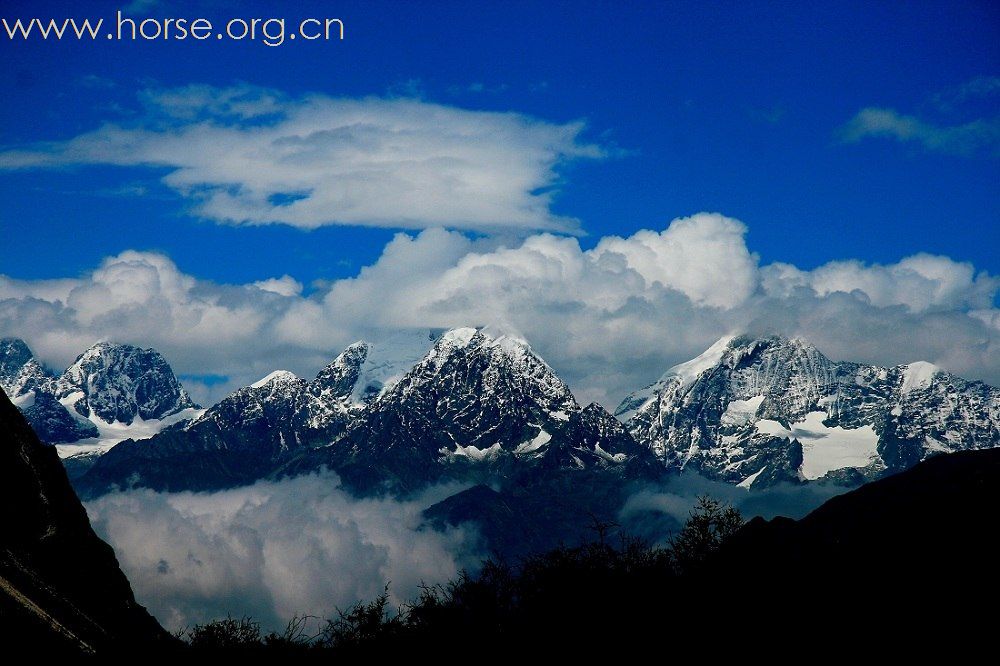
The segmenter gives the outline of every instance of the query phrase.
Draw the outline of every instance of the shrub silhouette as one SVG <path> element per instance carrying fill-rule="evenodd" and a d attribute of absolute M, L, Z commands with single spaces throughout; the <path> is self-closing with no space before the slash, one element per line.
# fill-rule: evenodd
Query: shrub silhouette
<path fill-rule="evenodd" d="M 405 627 L 405 617 L 401 609 L 394 614 L 389 612 L 388 583 L 383 592 L 369 603 L 359 602 L 346 611 L 338 611 L 338 617 L 327 621 L 314 644 L 318 648 L 329 648 L 356 649 L 379 643 L 387 643 L 396 639 Z"/>
<path fill-rule="evenodd" d="M 669 540 L 670 550 L 679 573 L 690 573 L 702 566 L 709 557 L 719 549 L 723 542 L 737 532 L 744 523 L 743 517 L 738 510 L 708 496 L 699 496 L 696 505 L 682 529 Z"/>
<path fill-rule="evenodd" d="M 254 648 L 262 645 L 260 624 L 251 618 L 245 616 L 237 619 L 230 617 L 196 626 L 187 632 L 181 632 L 181 637 L 186 638 L 192 647 L 210 650 L 223 649 L 239 649 Z"/>

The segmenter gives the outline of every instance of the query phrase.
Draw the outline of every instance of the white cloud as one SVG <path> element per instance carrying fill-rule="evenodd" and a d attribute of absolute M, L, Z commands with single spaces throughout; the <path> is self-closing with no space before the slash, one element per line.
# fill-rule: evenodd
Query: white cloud
<path fill-rule="evenodd" d="M 626 239 L 611 237 L 602 239 L 594 253 L 598 259 L 606 255 L 620 254 L 628 267 L 637 271 L 647 283 L 659 283 L 682 292 L 698 305 L 733 307 L 745 301 L 755 291 L 757 276 L 757 258 L 748 251 L 744 242 L 746 228 L 741 222 L 715 214 L 700 214 L 692 217 L 676 220 L 663 232 L 640 231 Z"/>
<path fill-rule="evenodd" d="M 932 104 L 944 113 L 954 113 L 970 105 L 984 100 L 988 101 L 1000 93 L 1000 77 L 992 76 L 979 76 L 959 85 L 939 92 L 932 97 Z"/>
<path fill-rule="evenodd" d="M 275 91 L 247 86 L 219 89 L 199 84 L 178 89 L 145 91 L 139 96 L 144 107 L 137 120 L 108 124 L 69 140 L 10 148 L 0 152 L 0 169 L 48 168 L 78 163 L 167 168 L 163 183 L 192 200 L 192 214 L 223 223 L 254 225 L 280 223 L 306 229 L 329 225 L 355 225 L 420 229 L 437 226 L 475 230 L 519 229 L 576 232 L 578 221 L 554 214 L 550 209 L 561 164 L 574 159 L 603 157 L 602 148 L 580 141 L 583 123 L 555 124 L 520 114 L 466 110 L 413 99 L 341 99 L 317 94 L 294 99 Z"/>
<path fill-rule="evenodd" d="M 183 274 L 170 259 L 158 253 L 127 251 L 103 261 L 100 266 L 84 278 L 40 281 L 19 281 L 0 276 L 0 331 L 26 338 L 37 353 L 57 368 L 64 367 L 93 342 L 106 339 L 154 347 L 163 352 L 178 372 L 188 374 L 233 374 L 233 382 L 216 387 L 221 392 L 272 370 L 269 364 L 283 358 L 276 344 L 268 341 L 268 328 L 299 298 L 286 293 L 294 287 L 286 278 L 265 281 L 263 285 L 218 285 Z M 197 397 L 209 401 L 221 396 L 201 393 Z M 294 356 L 302 358 L 302 350 L 295 350 Z"/>
<path fill-rule="evenodd" d="M 254 286 L 261 290 L 275 293 L 284 296 L 296 296 L 302 293 L 303 285 L 292 277 L 286 274 L 278 278 L 271 278 L 259 281 L 253 283 Z"/>
<path fill-rule="evenodd" d="M 356 602 L 375 598 L 389 582 L 395 605 L 413 599 L 421 582 L 444 582 L 455 577 L 461 568 L 478 563 L 477 537 L 457 528 L 444 532 L 421 528 L 421 510 L 459 489 L 455 487 L 438 487 L 409 502 L 385 498 L 355 499 L 340 488 L 335 474 L 318 474 L 213 493 L 162 494 L 146 490 L 107 495 L 86 505 L 95 530 L 113 546 L 138 598 L 167 628 L 176 629 L 215 618 L 251 614 L 268 628 L 279 629 L 295 614 L 331 617 Z"/>
<path fill-rule="evenodd" d="M 888 108 L 868 107 L 858 112 L 840 131 L 842 141 L 854 143 L 870 137 L 895 139 L 900 142 L 916 142 L 929 151 L 959 154 L 969 154 L 981 149 L 996 152 L 1000 147 L 1000 121 L 996 118 L 980 118 L 966 123 L 951 125 L 937 125 Z"/>
<path fill-rule="evenodd" d="M 378 260 L 351 278 L 336 281 L 305 296 L 290 275 L 245 285 L 219 285 L 183 274 L 168 258 L 154 253 L 124 252 L 77 280 L 17 281 L 0 277 L 0 334 L 24 337 L 42 358 L 60 367 L 99 338 L 159 348 L 179 373 L 226 375 L 231 380 L 208 388 L 190 382 L 194 395 L 207 403 L 280 367 L 310 377 L 344 347 L 358 338 L 376 338 L 398 329 L 491 324 L 523 334 L 584 401 L 595 399 L 612 408 L 624 394 L 654 380 L 669 366 L 697 355 L 720 336 L 733 331 L 770 332 L 806 337 L 832 358 L 894 364 L 927 359 L 963 376 L 1000 383 L 1000 319 L 995 303 L 1000 279 L 945 257 L 919 254 L 885 266 L 838 260 L 808 271 L 783 262 L 763 266 L 745 244 L 743 223 L 720 215 L 705 213 L 675 220 L 663 231 L 600 239 L 592 250 L 583 250 L 576 238 L 539 234 L 509 243 L 496 238 L 471 239 L 461 233 L 432 228 L 415 235 L 397 233 Z"/>
<path fill-rule="evenodd" d="M 915 312 L 989 307 L 1000 286 L 1000 280 L 985 273 L 977 274 L 972 264 L 964 262 L 956 262 L 946 257 L 922 253 L 905 258 L 894 265 L 867 265 L 859 261 L 833 261 L 810 271 L 802 271 L 789 264 L 776 263 L 765 268 L 763 274 L 765 292 L 786 297 L 796 288 L 808 287 L 820 297 L 839 292 L 856 294 L 877 306 L 902 305 Z"/>

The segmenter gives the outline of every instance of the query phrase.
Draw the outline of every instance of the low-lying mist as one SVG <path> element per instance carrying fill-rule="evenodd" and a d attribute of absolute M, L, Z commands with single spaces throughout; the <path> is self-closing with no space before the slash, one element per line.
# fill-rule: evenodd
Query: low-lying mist
<path fill-rule="evenodd" d="M 706 495 L 731 505 L 738 509 L 747 520 L 758 515 L 768 519 L 779 515 L 799 519 L 832 497 L 847 492 L 850 488 L 829 484 L 798 484 L 785 483 L 759 490 L 747 490 L 731 484 L 710 480 L 695 473 L 683 473 L 658 484 L 648 484 L 638 489 L 630 495 L 619 513 L 619 522 L 625 531 L 655 543 L 662 543 L 687 520 L 699 497 Z"/>
<path fill-rule="evenodd" d="M 421 583 L 446 582 L 465 567 L 474 568 L 481 556 L 475 529 L 434 530 L 422 526 L 421 510 L 460 489 L 457 485 L 432 488 L 413 500 L 399 501 L 388 498 L 357 499 L 342 489 L 337 475 L 324 473 L 212 493 L 161 493 L 140 489 L 108 495 L 86 504 L 95 531 L 113 546 L 137 598 L 170 630 L 221 617 L 251 615 L 269 629 L 281 629 L 294 614 L 328 617 L 360 600 L 369 600 L 380 594 L 388 582 L 394 604 L 413 598 Z"/>

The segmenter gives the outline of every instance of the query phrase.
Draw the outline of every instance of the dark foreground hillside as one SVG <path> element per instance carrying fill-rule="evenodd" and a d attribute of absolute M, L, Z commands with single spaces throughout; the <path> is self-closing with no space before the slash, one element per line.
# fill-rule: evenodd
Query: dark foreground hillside
<path fill-rule="evenodd" d="M 902 473 L 870 484 L 830 500 L 798 522 L 781 517 L 770 521 L 754 518 L 726 545 L 713 569 L 731 576 L 769 579 L 790 589 L 812 590 L 835 589 L 865 590 L 866 604 L 923 606 L 930 594 L 959 603 L 968 596 L 1000 591 L 995 587 L 1000 578 L 1000 449 L 938 455 Z"/>
<path fill-rule="evenodd" d="M 33 652 L 106 653 L 138 646 L 149 647 L 172 639 L 134 598 L 128 581 L 120 569 L 112 549 L 96 536 L 53 448 L 41 444 L 21 414 L 4 395 L 0 394 L 0 645 L 5 652 L 24 648 Z"/>

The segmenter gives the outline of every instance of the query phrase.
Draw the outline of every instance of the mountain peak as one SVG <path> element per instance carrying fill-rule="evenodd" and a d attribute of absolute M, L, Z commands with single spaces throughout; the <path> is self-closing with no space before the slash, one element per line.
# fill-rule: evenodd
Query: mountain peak
<path fill-rule="evenodd" d="M 403 330 L 372 340 L 358 340 L 350 345 L 319 373 L 313 383 L 314 393 L 324 393 L 338 398 L 348 409 L 360 409 L 392 387 L 399 380 L 417 363 L 428 355 L 443 337 L 441 329 L 412 329 Z M 464 337 L 456 334 L 452 340 L 456 344 Z"/>
<path fill-rule="evenodd" d="M 143 350 L 133 345 L 122 343 L 118 343 L 104 340 L 96 342 L 78 356 L 76 362 L 110 354 L 119 353 L 124 353 L 124 354 L 143 351 L 155 351 L 151 349 Z"/>
<path fill-rule="evenodd" d="M 671 368 L 658 382 L 624 399 L 616 413 L 637 440 L 649 446 L 667 466 L 695 469 L 711 477 L 754 487 L 784 481 L 812 480 L 832 474 L 835 479 L 857 480 L 908 467 L 931 454 L 995 444 L 1000 396 L 993 388 L 967 383 L 924 361 L 890 368 L 829 360 L 815 346 L 800 338 L 742 335 L 720 340 L 696 358 Z"/>
<path fill-rule="evenodd" d="M 32 352 L 28 346 L 22 339 L 13 337 L 0 338 L 0 369 L 4 369 L 9 364 L 18 364 L 18 368 L 33 357 Z"/>
<path fill-rule="evenodd" d="M 905 395 L 912 391 L 926 388 L 930 386 L 935 376 L 942 372 L 942 368 L 923 360 L 900 366 L 902 377 L 901 393 Z"/>
<path fill-rule="evenodd" d="M 468 347 L 479 332 L 478 329 L 470 327 L 461 327 L 448 330 L 440 338 L 438 344 L 443 345 L 461 347 Z"/>
<path fill-rule="evenodd" d="M 155 420 L 195 406 L 176 378 L 171 368 L 161 354 L 154 349 L 142 349 L 132 345 L 100 341 L 82 353 L 54 384 L 54 393 L 58 399 L 84 417 L 93 415 L 107 423 L 131 424 L 136 418 Z"/>
<path fill-rule="evenodd" d="M 670 378 L 678 378 L 685 384 L 695 381 L 702 372 L 718 365 L 733 342 L 741 342 L 743 338 L 736 338 L 732 334 L 720 338 L 701 354 L 690 360 L 671 367 L 664 375 L 661 381 Z"/>
<path fill-rule="evenodd" d="M 523 359 L 526 355 L 531 355 L 541 360 L 533 351 L 529 343 L 524 339 L 512 333 L 502 331 L 491 325 L 490 327 L 463 327 L 451 329 L 443 333 L 437 341 L 430 355 L 454 349 L 483 348 L 498 350 L 507 356 L 515 360 Z"/>
<path fill-rule="evenodd" d="M 35 389 L 39 388 L 52 380 L 52 374 L 35 359 L 32 352 L 26 343 L 18 338 L 2 338 L 0 342 L 0 388 L 13 399 L 26 394 Z"/>
<path fill-rule="evenodd" d="M 292 372 L 285 370 L 276 370 L 249 386 L 252 388 L 260 388 L 272 383 L 277 384 L 287 384 L 297 382 L 301 380 Z"/>

